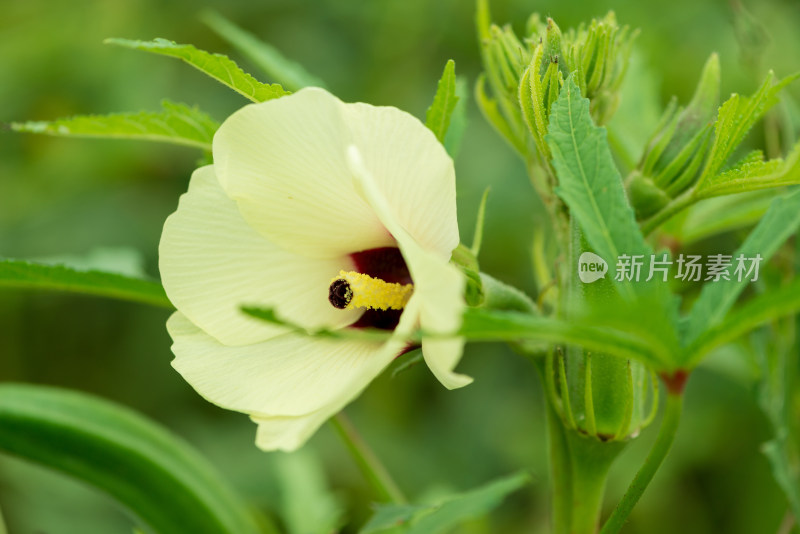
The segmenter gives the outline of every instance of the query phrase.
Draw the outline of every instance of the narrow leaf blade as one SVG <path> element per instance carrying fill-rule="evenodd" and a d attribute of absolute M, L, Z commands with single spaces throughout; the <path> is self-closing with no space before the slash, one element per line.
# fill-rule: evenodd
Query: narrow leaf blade
<path fill-rule="evenodd" d="M 553 346 L 569 344 L 584 347 L 585 349 L 638 360 L 660 369 L 669 362 L 667 348 L 645 337 L 646 332 L 639 331 L 635 326 L 623 331 L 612 324 L 587 324 L 577 320 L 569 322 L 551 317 L 533 316 L 525 313 L 491 310 L 479 308 L 470 308 L 466 310 L 460 335 L 471 341 L 531 341 Z"/>
<path fill-rule="evenodd" d="M 0 386 L 0 450 L 77 477 L 114 496 L 159 533 L 255 534 L 259 531 L 254 519 L 210 465 L 185 443 L 136 413 L 101 399 L 57 388 L 7 383 Z"/>
<path fill-rule="evenodd" d="M 736 308 L 719 323 L 705 330 L 691 346 L 686 351 L 691 357 L 687 364 L 694 367 L 701 359 L 713 349 L 731 341 L 771 321 L 800 312 L 800 277 L 787 284 L 771 290 L 751 299 L 740 307 Z"/>
<path fill-rule="evenodd" d="M 453 111 L 445 139 L 444 145 L 446 150 L 452 159 L 456 159 L 459 153 L 464 133 L 467 127 L 467 114 L 468 84 L 466 78 L 458 76 L 456 80 L 456 88 L 455 93 L 458 100 Z"/>
<path fill-rule="evenodd" d="M 290 91 L 295 91 L 310 86 L 326 88 L 323 80 L 311 74 L 300 64 L 285 57 L 281 52 L 271 45 L 259 39 L 254 35 L 242 29 L 215 11 L 210 11 L 203 14 L 202 19 L 211 29 L 261 69 L 271 78 L 281 84 Z"/>
<path fill-rule="evenodd" d="M 697 189 L 696 194 L 698 198 L 705 198 L 777 187 L 800 184 L 800 143 L 794 148 L 785 161 L 778 159 L 747 162 L 728 171 L 724 172 L 705 182 L 702 187 Z"/>
<path fill-rule="evenodd" d="M 96 115 L 78 116 L 46 122 L 34 122 L 12 123 L 11 127 L 14 131 L 62 136 L 110 138 L 144 140 L 169 143 L 199 148 L 206 151 L 211 151 L 212 140 L 219 124 L 206 114 L 195 107 L 190 107 L 184 104 L 174 103 L 164 100 L 162 104 L 162 111 L 158 112 L 145 111 L 130 113 L 118 113 L 106 115 Z"/>
<path fill-rule="evenodd" d="M 164 39 L 159 38 L 152 41 L 140 41 L 116 38 L 106 39 L 106 43 L 173 57 L 180 59 L 242 95 L 255 102 L 262 102 L 290 94 L 278 84 L 264 84 L 245 72 L 233 61 L 225 55 L 206 52 L 188 44 L 180 44 Z"/>
<path fill-rule="evenodd" d="M 448 532 L 465 521 L 486 515 L 502 503 L 507 496 L 530 483 L 531 479 L 527 473 L 521 472 L 494 481 L 476 489 L 447 497 L 438 503 L 430 505 L 377 505 L 375 514 L 358 534 L 375 534 L 387 532 L 402 532 L 406 534 L 434 534 Z"/>
<path fill-rule="evenodd" d="M 762 265 L 768 261 L 779 247 L 800 227 L 800 189 L 792 193 L 774 199 L 766 213 L 759 223 L 733 255 L 734 259 L 741 255 L 750 258 L 760 255 Z M 695 341 L 705 330 L 718 324 L 726 315 L 751 280 L 744 278 L 740 281 L 732 275 L 733 264 L 728 268 L 730 280 L 721 279 L 712 283 L 705 284 L 699 297 L 690 311 L 685 339 L 688 344 Z"/>
<path fill-rule="evenodd" d="M 500 505 L 507 496 L 531 483 L 531 477 L 525 471 L 499 479 L 479 488 L 446 499 L 436 509 L 429 511 L 423 511 L 418 518 L 414 520 L 407 534 L 433 534 L 446 532 L 467 520 L 477 518 L 487 514 Z"/>
<path fill-rule="evenodd" d="M 107 297 L 143 303 L 166 308 L 173 308 L 159 282 L 135 278 L 113 273 L 92 270 L 82 271 L 61 265 L 49 265 L 8 259 L 0 261 L 0 288 L 5 287 L 27 288 L 63 291 Z"/>
<path fill-rule="evenodd" d="M 426 125 L 436 136 L 441 143 L 444 143 L 450 124 L 452 114 L 459 99 L 456 93 L 456 87 L 455 64 L 452 59 L 447 62 L 438 84 L 437 90 L 433 101 L 426 113 Z"/>

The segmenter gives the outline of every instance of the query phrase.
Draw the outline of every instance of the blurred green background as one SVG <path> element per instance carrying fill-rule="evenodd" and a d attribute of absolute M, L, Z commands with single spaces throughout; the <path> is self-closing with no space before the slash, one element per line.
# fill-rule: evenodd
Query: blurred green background
<path fill-rule="evenodd" d="M 472 86 L 480 69 L 471 0 L 292 1 L 288 0 L 209 2 L 137 0 L 3 0 L 0 23 L 0 121 L 44 120 L 77 114 L 158 109 L 162 97 L 198 105 L 220 120 L 246 102 L 242 98 L 175 60 L 102 45 L 105 37 L 165 38 L 232 55 L 247 70 L 261 76 L 200 21 L 197 14 L 210 7 L 272 44 L 325 81 L 344 100 L 397 106 L 423 118 L 445 61 L 451 57 Z M 325 426 L 300 454 L 260 453 L 253 445 L 255 428 L 245 416 L 220 410 L 201 400 L 170 366 L 170 342 L 164 327 L 167 311 L 86 297 L 3 290 L 0 294 L 0 380 L 51 384 L 91 392 L 137 409 L 173 429 L 205 453 L 251 502 L 280 518 L 295 533 L 308 533 L 314 518 L 344 512 L 350 533 L 368 517 L 370 491 L 336 436 Z M 469 488 L 524 467 L 533 473 L 534 483 L 505 502 L 489 519 L 464 526 L 464 532 L 547 532 L 547 465 L 542 394 L 532 366 L 500 345 L 470 345 L 460 369 L 476 378 L 474 385 L 448 393 L 421 364 L 391 379 L 388 372 L 346 410 L 410 496 L 420 497 Z M 199 155 L 191 150 L 144 143 L 39 137 L 2 131 L 0 135 L 0 256 L 38 259 L 90 254 L 157 276 L 157 246 L 163 221 L 174 209 Z M 753 387 L 729 366 L 708 366 L 695 374 L 688 387 L 686 416 L 671 455 L 632 516 L 625 533 L 777 533 L 787 506 L 758 447 L 770 437 L 768 425 L 755 404 Z M 656 97 L 663 104 L 673 94 L 688 101 L 705 58 L 714 50 L 721 54 L 724 93 L 753 91 L 769 66 L 781 77 L 800 69 L 800 3 L 793 0 L 749 1 L 746 5 L 765 33 L 740 32 L 745 19 L 737 2 L 724 0 L 526 2 L 521 0 L 495 0 L 492 6 L 495 22 L 510 22 L 520 32 L 532 10 L 554 17 L 562 30 L 614 8 L 621 23 L 641 28 L 636 59 L 652 74 Z M 486 124 L 470 100 L 468 127 L 457 163 L 459 219 L 464 241 L 470 243 L 477 205 L 485 187 L 492 186 L 481 267 L 497 277 L 535 292 L 529 266 L 532 232 L 543 218 L 521 163 Z M 12 534 L 130 533 L 133 520 L 111 500 L 71 480 L 8 457 L 0 456 L 0 504 Z M 645 430 L 614 468 L 607 503 L 616 502 L 654 438 L 655 429 Z M 621 105 L 635 98 L 628 86 Z"/>

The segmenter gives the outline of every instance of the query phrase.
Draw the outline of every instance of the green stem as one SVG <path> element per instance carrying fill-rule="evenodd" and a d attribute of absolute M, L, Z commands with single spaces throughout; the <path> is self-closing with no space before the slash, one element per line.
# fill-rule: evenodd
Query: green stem
<path fill-rule="evenodd" d="M 354 426 L 344 413 L 340 412 L 330 420 L 332 425 L 344 442 L 348 450 L 366 478 L 378 495 L 379 499 L 384 502 L 390 502 L 396 504 L 405 504 L 407 500 L 380 460 L 359 434 Z"/>
<path fill-rule="evenodd" d="M 566 430 L 567 440 L 570 448 L 572 480 L 571 524 L 570 534 L 596 534 L 599 523 L 608 473 L 613 462 L 623 450 L 627 443 L 617 441 L 603 442 L 594 437 L 586 436 L 574 431 Z"/>
<path fill-rule="evenodd" d="M 548 394 L 545 398 L 547 427 L 548 454 L 550 461 L 550 478 L 552 505 L 552 534 L 569 534 L 572 502 L 571 469 L 568 446 L 564 426 Z M 547 392 L 546 377 L 547 370 L 543 358 L 536 358 L 535 363 L 542 379 L 543 387 Z"/>
<path fill-rule="evenodd" d="M 684 193 L 674 199 L 661 210 L 651 217 L 641 223 L 641 228 L 644 235 L 647 236 L 659 226 L 684 209 L 688 207 L 698 200 L 695 194 L 695 189 L 691 188 Z"/>
<path fill-rule="evenodd" d="M 667 396 L 667 403 L 665 412 L 657 438 L 644 463 L 637 473 L 625 494 L 601 530 L 599 534 L 615 534 L 620 531 L 632 510 L 642 495 L 666 456 L 671 447 L 679 424 L 683 403 L 683 394 L 676 392 L 669 392 Z"/>

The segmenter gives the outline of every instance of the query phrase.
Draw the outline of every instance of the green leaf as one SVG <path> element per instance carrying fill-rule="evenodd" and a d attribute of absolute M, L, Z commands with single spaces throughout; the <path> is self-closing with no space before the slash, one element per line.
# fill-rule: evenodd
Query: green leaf
<path fill-rule="evenodd" d="M 306 447 L 292 453 L 282 455 L 275 459 L 275 467 L 281 490 L 281 515 L 289 534 L 327 534 L 338 531 L 342 523 L 344 509 L 335 494 L 329 489 L 325 474 L 325 468 L 319 456 L 310 448 Z"/>
<path fill-rule="evenodd" d="M 486 203 L 487 205 L 488 198 L 490 191 L 490 187 L 487 186 L 483 193 L 476 217 L 476 222 L 472 245 L 470 249 L 473 255 L 477 258 L 479 255 L 482 244 L 485 221 Z"/>
<path fill-rule="evenodd" d="M 795 518 L 800 517 L 800 479 L 798 469 L 794 434 L 797 423 L 793 405 L 798 377 L 798 352 L 795 346 L 782 346 L 776 340 L 777 336 L 773 334 L 766 342 L 766 346 L 754 352 L 762 375 L 757 389 L 759 406 L 770 422 L 773 432 L 773 439 L 763 444 L 762 449 L 772 468 L 773 476 L 786 496 L 790 510 Z M 786 325 L 790 330 L 792 325 Z"/>
<path fill-rule="evenodd" d="M 347 328 L 335 330 L 325 329 L 309 330 L 304 327 L 278 316 L 274 309 L 247 305 L 240 308 L 242 312 L 252 317 L 266 322 L 272 324 L 285 327 L 295 333 L 315 337 L 325 337 L 335 339 L 370 341 L 381 342 L 389 340 L 393 333 L 389 331 L 373 328 L 353 329 Z"/>
<path fill-rule="evenodd" d="M 152 41 L 142 41 L 114 38 L 105 40 L 106 43 L 173 57 L 180 59 L 254 102 L 266 101 L 290 94 L 278 84 L 264 84 L 245 72 L 233 61 L 223 54 L 214 54 L 198 49 L 190 44 L 178 44 L 172 41 L 159 38 Z"/>
<path fill-rule="evenodd" d="M 783 490 L 789 503 L 792 514 L 796 517 L 800 516 L 800 482 L 793 474 L 795 470 L 792 466 L 790 460 L 791 451 L 787 437 L 782 431 L 778 436 L 762 445 L 762 452 L 767 458 L 772 468 L 773 476 L 781 489 Z"/>
<path fill-rule="evenodd" d="M 759 191 L 738 195 L 717 197 L 692 206 L 680 216 L 674 218 L 664 226 L 665 232 L 674 237 L 684 246 L 724 232 L 754 225 L 763 217 L 776 193 L 775 191 Z"/>
<path fill-rule="evenodd" d="M 447 498 L 431 510 L 422 512 L 413 522 L 406 534 L 434 534 L 448 531 L 467 520 L 481 517 L 487 514 L 500 505 L 507 496 L 525 486 L 531 483 L 531 478 L 525 471 L 497 480 L 477 489 Z"/>
<path fill-rule="evenodd" d="M 599 351 L 626 358 L 634 358 L 660 369 L 670 366 L 670 348 L 651 335 L 651 329 L 628 325 L 623 328 L 619 325 L 620 321 L 605 323 L 600 319 L 592 318 L 597 324 L 577 321 L 567 322 L 555 318 L 536 316 L 521 312 L 492 310 L 481 308 L 468 308 L 465 312 L 461 329 L 456 334 L 470 341 L 534 341 L 554 346 L 569 344 L 582 346 L 589 350 Z M 241 310 L 252 317 L 274 324 L 286 327 L 296 333 L 313 337 L 324 337 L 336 339 L 385 342 L 392 336 L 391 332 L 375 329 L 349 329 L 309 331 L 301 326 L 278 317 L 272 309 L 244 305 Z M 419 341 L 423 335 L 436 336 L 417 331 L 408 337 L 407 341 Z"/>
<path fill-rule="evenodd" d="M 207 11 L 200 18 L 215 32 L 261 69 L 270 77 L 291 91 L 295 91 L 310 86 L 326 88 L 325 83 L 319 78 L 311 74 L 300 64 L 286 58 L 274 47 L 262 41 L 252 34 L 242 29 L 215 11 Z"/>
<path fill-rule="evenodd" d="M 559 183 L 556 192 L 568 206 L 571 214 L 582 228 L 585 238 L 596 253 L 613 265 L 619 255 L 650 254 L 650 249 L 645 242 L 626 197 L 621 177 L 614 163 L 606 138 L 606 130 L 594 125 L 589 112 L 589 100 L 581 97 L 579 89 L 571 75 L 565 82 L 558 100 L 552 110 L 546 140 L 553 155 L 553 164 L 557 172 Z"/>
<path fill-rule="evenodd" d="M 450 123 L 452 114 L 459 99 L 456 95 L 456 87 L 455 62 L 451 59 L 446 64 L 442 75 L 438 83 L 437 90 L 432 103 L 426 113 L 426 125 L 436 136 L 441 143 L 444 143 L 445 139 Z"/>
<path fill-rule="evenodd" d="M 774 76 L 771 71 L 759 89 L 752 97 L 745 97 L 735 94 L 720 107 L 715 126 L 715 137 L 706 166 L 697 182 L 697 190 L 701 191 L 706 185 L 706 181 L 710 180 L 715 177 L 736 149 L 740 145 L 751 128 L 777 101 L 777 93 L 799 76 L 795 75 L 788 77 L 774 84 Z"/>
<path fill-rule="evenodd" d="M 112 495 L 160 534 L 252 534 L 259 532 L 255 519 L 228 486 L 205 460 L 187 444 L 133 411 L 92 396 L 51 387 L 5 383 L 0 388 L 0 450 L 76 477 Z"/>
<path fill-rule="evenodd" d="M 597 319 L 595 325 L 583 320 L 566 321 L 550 317 L 535 316 L 525 313 L 474 308 L 469 308 L 465 312 L 460 335 L 471 341 L 532 341 L 555 346 L 567 344 L 581 346 L 588 350 L 639 360 L 659 369 L 669 365 L 670 359 L 669 348 L 650 339 L 647 332 L 629 324 L 624 330 L 613 324 L 606 324 Z"/>
<path fill-rule="evenodd" d="M 559 183 L 556 192 L 568 206 L 571 216 L 578 224 L 590 250 L 609 263 L 609 278 L 614 279 L 615 264 L 620 256 L 649 255 L 653 252 L 646 243 L 635 219 L 634 212 L 626 197 L 622 179 L 614 163 L 605 128 L 597 127 L 591 118 L 589 100 L 582 97 L 572 76 L 565 81 L 558 99 L 551 112 L 546 141 L 550 148 Z M 664 343 L 676 344 L 675 334 L 676 308 L 666 284 L 614 280 L 615 287 L 626 301 L 639 300 L 639 306 L 631 306 L 632 310 L 648 306 L 648 316 L 658 316 Z"/>
<path fill-rule="evenodd" d="M 696 192 L 697 198 L 703 198 L 791 185 L 800 184 L 800 142 L 793 149 L 785 161 L 781 159 L 774 159 L 767 161 L 760 159 L 746 161 L 729 170 L 719 174 L 705 182 Z"/>
<path fill-rule="evenodd" d="M 698 364 L 704 356 L 716 348 L 730 342 L 747 333 L 771 321 L 800 312 L 800 277 L 787 284 L 771 290 L 753 298 L 729 314 L 720 322 L 704 331 L 686 350 L 688 357 L 687 366 L 692 367 Z"/>
<path fill-rule="evenodd" d="M 529 484 L 531 479 L 527 473 L 521 472 L 497 480 L 477 489 L 447 497 L 433 505 L 377 505 L 375 514 L 358 534 L 377 534 L 405 525 L 405 528 L 396 530 L 405 534 L 433 534 L 449 532 L 457 526 L 466 521 L 484 516 L 498 506 L 510 494 Z"/>
<path fill-rule="evenodd" d="M 691 344 L 707 329 L 716 325 L 723 319 L 736 301 L 741 293 L 751 282 L 743 277 L 742 282 L 732 275 L 736 258 L 742 255 L 746 258 L 752 258 L 760 254 L 762 265 L 769 261 L 775 251 L 800 227 L 800 189 L 792 193 L 776 198 L 763 218 L 732 256 L 733 263 L 728 269 L 730 280 L 720 280 L 705 284 L 699 297 L 690 311 L 685 337 L 686 344 Z"/>
<path fill-rule="evenodd" d="M 477 32 L 481 42 L 490 38 L 491 16 L 489 8 L 489 0 L 477 0 L 476 14 L 475 19 Z"/>
<path fill-rule="evenodd" d="M 456 79 L 456 86 L 455 93 L 457 101 L 451 117 L 450 124 L 446 134 L 444 144 L 447 151 L 451 158 L 455 160 L 459 154 L 464 133 L 466 129 L 468 120 L 467 115 L 468 83 L 466 78 L 459 75 Z"/>
<path fill-rule="evenodd" d="M 0 261 L 0 288 L 5 287 L 27 288 L 63 291 L 107 297 L 143 303 L 166 308 L 173 308 L 162 287 L 158 282 L 125 276 L 118 274 L 93 270 L 81 271 L 61 265 L 49 265 L 9 259 Z"/>
<path fill-rule="evenodd" d="M 136 139 L 171 143 L 199 148 L 210 152 L 212 140 L 219 124 L 197 108 L 164 100 L 162 104 L 162 112 L 152 112 L 146 111 L 131 113 L 118 113 L 106 115 L 97 115 L 79 116 L 47 122 L 34 122 L 14 123 L 10 125 L 14 131 L 64 136 Z"/>
<path fill-rule="evenodd" d="M 395 532 L 399 534 L 407 532 L 406 527 L 416 514 L 429 510 L 433 507 L 425 505 L 400 505 L 376 504 L 374 513 L 367 524 L 359 531 L 359 534 L 371 534 Z"/>

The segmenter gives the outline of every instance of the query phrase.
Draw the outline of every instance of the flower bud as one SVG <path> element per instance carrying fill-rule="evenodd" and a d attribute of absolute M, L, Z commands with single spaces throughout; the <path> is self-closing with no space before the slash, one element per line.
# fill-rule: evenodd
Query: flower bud
<path fill-rule="evenodd" d="M 565 425 L 581 434 L 603 441 L 620 441 L 636 437 L 643 428 L 650 424 L 657 410 L 657 378 L 640 363 L 601 353 L 593 353 L 570 347 L 566 351 L 550 355 L 547 368 L 553 377 L 552 386 L 557 409 Z"/>
<path fill-rule="evenodd" d="M 637 436 L 639 431 L 650 423 L 657 409 L 658 392 L 657 377 L 640 362 L 572 346 L 549 353 L 546 363 L 546 385 L 552 402 L 567 428 L 573 429 L 580 434 L 602 441 L 620 441 Z M 568 284 L 565 303 L 567 316 L 584 320 L 605 321 L 614 308 L 623 304 L 619 299 L 614 282 L 607 278 L 601 278 L 588 283 Z M 579 234 L 573 233 L 573 248 L 577 257 L 588 250 L 585 242 Z"/>
<path fill-rule="evenodd" d="M 628 191 L 639 219 L 645 218 L 653 214 L 661 207 L 653 199 L 662 197 L 668 200 L 680 194 L 696 181 L 701 171 L 712 135 L 713 124 L 719 104 L 720 78 L 719 56 L 712 54 L 707 61 L 692 99 L 684 109 L 677 109 L 673 100 L 666 110 L 659 125 L 647 145 L 635 176 L 628 180 Z"/>
<path fill-rule="evenodd" d="M 502 28 L 489 23 L 488 6 L 483 2 L 479 11 L 478 24 L 485 75 L 479 80 L 477 100 L 487 118 L 524 158 L 546 164 L 549 160 L 549 152 L 544 140 L 549 120 L 549 111 L 558 94 L 563 80 L 574 71 L 582 94 L 590 99 L 592 116 L 599 125 L 608 122 L 615 111 L 619 102 L 618 91 L 626 69 L 635 32 L 630 32 L 627 27 L 619 27 L 612 12 L 600 20 L 593 20 L 588 27 L 582 26 L 564 33 L 550 17 L 544 24 L 537 14 L 532 15 L 526 26 L 528 34 L 522 43 L 508 26 Z M 487 95 L 484 86 L 487 81 L 492 95 Z"/>

